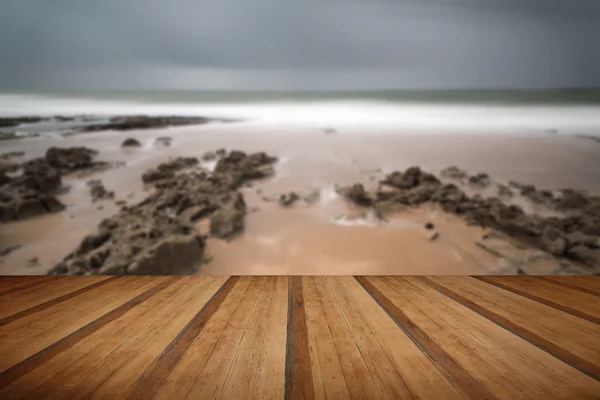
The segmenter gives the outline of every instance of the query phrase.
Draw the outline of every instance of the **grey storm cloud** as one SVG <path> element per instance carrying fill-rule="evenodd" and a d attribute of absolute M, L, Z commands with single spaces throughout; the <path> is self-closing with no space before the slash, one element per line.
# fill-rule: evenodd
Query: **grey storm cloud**
<path fill-rule="evenodd" d="M 347 89 L 544 87 L 600 86 L 600 53 L 595 45 L 600 34 L 600 2 L 595 0 L 187 0 L 2 0 L 0 4 L 0 88 L 15 89 L 142 88 L 159 89 Z"/>

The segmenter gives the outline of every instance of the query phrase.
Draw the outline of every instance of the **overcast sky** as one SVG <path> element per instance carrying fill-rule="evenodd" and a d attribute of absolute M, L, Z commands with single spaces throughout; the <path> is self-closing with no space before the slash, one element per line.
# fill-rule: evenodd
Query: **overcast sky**
<path fill-rule="evenodd" d="M 0 0 L 0 89 L 23 90 L 116 89 L 359 89 L 545 87 L 600 86 L 600 0 L 175 0 Z"/>

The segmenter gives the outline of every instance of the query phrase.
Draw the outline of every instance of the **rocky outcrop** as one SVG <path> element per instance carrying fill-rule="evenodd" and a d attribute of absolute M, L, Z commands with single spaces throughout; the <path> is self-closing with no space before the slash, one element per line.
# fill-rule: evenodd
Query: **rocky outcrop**
<path fill-rule="evenodd" d="M 477 174 L 470 177 L 469 178 L 469 184 L 482 188 L 484 188 L 490 185 L 491 181 L 489 175 L 486 173 L 477 173 Z"/>
<path fill-rule="evenodd" d="M 52 147 L 48 149 L 44 157 L 36 158 L 23 163 L 19 166 L 22 171 L 21 175 L 10 177 L 0 171 L 0 221 L 19 220 L 43 214 L 61 211 L 65 208 L 54 196 L 61 185 L 63 175 L 78 171 L 92 170 L 99 167 L 103 168 L 110 164 L 103 162 L 98 162 L 93 159 L 97 152 L 91 149 L 83 147 L 61 148 Z M 106 196 L 109 192 L 103 193 L 95 189 L 98 195 Z"/>
<path fill-rule="evenodd" d="M 87 186 L 90 188 L 90 192 L 93 202 L 106 199 L 113 199 L 115 195 L 113 191 L 108 191 L 104 186 L 101 180 L 91 180 L 87 182 Z"/>
<path fill-rule="evenodd" d="M 122 142 L 121 147 L 141 147 L 141 144 L 138 140 L 134 138 L 127 138 Z"/>
<path fill-rule="evenodd" d="M 169 175 L 162 175 L 161 179 L 147 181 L 153 183 L 155 191 L 138 204 L 122 207 L 117 214 L 101 222 L 96 233 L 85 238 L 78 247 L 51 270 L 50 274 L 191 274 L 201 265 L 206 237 L 197 234 L 194 221 L 200 218 L 210 218 L 210 234 L 216 238 L 229 239 L 243 231 L 246 208 L 243 196 L 238 190 L 250 177 L 259 175 L 255 171 L 271 165 L 276 159 L 260 153 L 247 155 L 241 152 L 232 152 L 222 157 L 228 160 L 227 166 L 212 174 L 198 170 L 175 172 L 197 164 L 198 160 L 192 157 L 178 158 L 162 164 L 155 170 Z"/>
<path fill-rule="evenodd" d="M 123 116 L 111 118 L 107 123 L 91 124 L 78 128 L 80 132 L 93 132 L 107 130 L 126 131 L 140 129 L 157 129 L 175 126 L 196 125 L 209 123 L 209 119 L 201 117 L 158 116 L 152 116 L 140 115 L 138 116 Z"/>
<path fill-rule="evenodd" d="M 30 124 L 42 122 L 45 118 L 39 117 L 25 116 L 27 117 L 0 117 L 0 128 L 15 127 L 24 124 Z"/>
<path fill-rule="evenodd" d="M 283 207 L 288 207 L 292 205 L 297 201 L 301 198 L 300 197 L 297 193 L 293 192 L 291 192 L 287 194 L 281 194 L 279 198 L 279 205 Z"/>
<path fill-rule="evenodd" d="M 523 195 L 543 203 L 554 210 L 569 211 L 564 217 L 544 217 L 537 215 L 527 215 L 520 206 L 506 204 L 497 198 L 484 198 L 479 195 L 469 197 L 455 184 L 443 184 L 432 175 L 422 171 L 417 167 L 412 167 L 403 172 L 392 172 L 381 183 L 387 187 L 378 189 L 374 194 L 367 193 L 359 183 L 342 192 L 357 205 L 374 208 L 378 216 L 382 214 L 381 209 L 390 209 L 395 204 L 414 206 L 426 203 L 438 204 L 444 211 L 462 216 L 470 224 L 494 229 L 521 240 L 537 248 L 556 256 L 574 259 L 584 263 L 600 274 L 600 198 L 571 190 L 562 190 L 555 193 L 545 190 L 539 191 L 533 186 L 511 182 L 511 186 L 519 190 Z M 489 181 L 487 174 L 478 174 L 478 181 Z"/>
<path fill-rule="evenodd" d="M 441 171 L 440 175 L 445 178 L 454 179 L 463 179 L 467 177 L 468 176 L 467 172 L 455 166 L 450 166 L 452 167 L 448 167 Z"/>
<path fill-rule="evenodd" d="M 196 166 L 199 162 L 197 158 L 193 157 L 178 157 L 165 163 L 161 163 L 158 167 L 147 171 L 142 176 L 142 181 L 145 183 L 150 183 L 165 180 L 172 179 L 177 171 L 178 171 Z"/>
<path fill-rule="evenodd" d="M 51 166 L 59 171 L 63 174 L 66 174 L 85 169 L 95 169 L 101 167 L 105 167 L 109 165 L 107 162 L 101 162 L 94 161 L 95 154 L 96 156 L 98 151 L 84 147 L 78 147 L 62 148 L 52 147 L 47 150 L 44 158 Z"/>
<path fill-rule="evenodd" d="M 373 200 L 364 188 L 362 184 L 355 184 L 350 187 L 337 189 L 339 194 L 345 197 L 358 206 L 362 206 L 367 207 L 373 205 Z"/>

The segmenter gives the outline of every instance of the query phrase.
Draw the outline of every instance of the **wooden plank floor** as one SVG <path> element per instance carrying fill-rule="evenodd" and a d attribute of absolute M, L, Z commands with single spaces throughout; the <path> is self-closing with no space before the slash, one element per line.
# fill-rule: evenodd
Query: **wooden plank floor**
<path fill-rule="evenodd" d="M 600 277 L 191 277 L 10 277 L 0 278 L 0 399 L 247 399 L 326 399 L 600 399 Z"/>

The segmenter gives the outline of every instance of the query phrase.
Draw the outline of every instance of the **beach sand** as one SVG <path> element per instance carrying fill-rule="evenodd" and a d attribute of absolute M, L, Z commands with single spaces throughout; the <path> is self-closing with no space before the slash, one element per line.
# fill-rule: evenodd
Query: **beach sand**
<path fill-rule="evenodd" d="M 115 200 L 124 200 L 131 204 L 142 200 L 148 192 L 140 178 L 143 172 L 175 156 L 200 156 L 206 151 L 220 148 L 267 152 L 278 157 L 275 177 L 243 189 L 248 208 L 244 234 L 230 241 L 209 238 L 205 254 L 213 260 L 201 267 L 200 274 L 468 274 L 484 274 L 499 270 L 498 259 L 475 244 L 485 232 L 482 228 L 467 226 L 463 220 L 430 207 L 407 210 L 382 223 L 371 217 L 349 221 L 347 216 L 357 212 L 335 193 L 334 186 L 359 182 L 373 189 L 386 173 L 416 165 L 429 172 L 437 173 L 447 166 L 455 165 L 472 173 L 487 172 L 495 183 L 506 183 L 510 180 L 533 184 L 542 189 L 572 188 L 586 190 L 593 194 L 600 194 L 600 144 L 590 140 L 549 132 L 503 134 L 384 132 L 345 129 L 326 135 L 322 130 L 294 128 L 262 123 L 234 123 L 123 132 L 100 132 L 64 137 L 46 137 L 2 142 L 2 152 L 21 150 L 30 158 L 43 155 L 49 146 L 84 146 L 99 150 L 97 160 L 122 161 L 127 164 L 94 174 L 92 179 L 101 179 L 107 189 L 116 192 Z M 0 274 L 43 274 L 74 249 L 85 235 L 94 232 L 98 223 L 118 210 L 113 201 L 92 202 L 86 182 L 91 176 L 67 176 L 62 182 L 72 188 L 58 198 L 68 207 L 60 213 L 0 225 L 0 244 L 22 246 L 0 260 Z M 304 196 L 315 189 L 321 190 L 320 202 L 311 205 L 300 203 L 286 209 L 262 197 L 274 198 L 292 190 Z M 143 143 L 142 148 L 125 149 L 120 146 L 125 137 L 134 137 Z M 153 140 L 160 136 L 173 137 L 171 147 L 153 147 Z M 431 242 L 424 225 L 432 222 L 440 236 Z M 543 212 L 527 202 L 516 199 L 529 212 Z M 37 264 L 28 262 L 35 257 L 39 260 Z"/>

